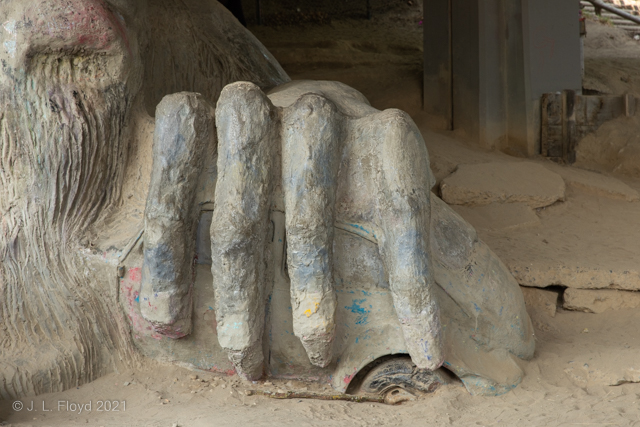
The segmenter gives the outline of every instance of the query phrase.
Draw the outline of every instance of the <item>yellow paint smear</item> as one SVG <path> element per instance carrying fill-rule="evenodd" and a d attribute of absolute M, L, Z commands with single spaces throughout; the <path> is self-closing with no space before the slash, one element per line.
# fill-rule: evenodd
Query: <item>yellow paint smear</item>
<path fill-rule="evenodd" d="M 320 304 L 317 302 L 314 303 L 315 306 L 313 310 L 311 309 L 306 310 L 304 313 L 307 317 L 311 317 L 310 316 L 318 311 L 319 307 Z"/>

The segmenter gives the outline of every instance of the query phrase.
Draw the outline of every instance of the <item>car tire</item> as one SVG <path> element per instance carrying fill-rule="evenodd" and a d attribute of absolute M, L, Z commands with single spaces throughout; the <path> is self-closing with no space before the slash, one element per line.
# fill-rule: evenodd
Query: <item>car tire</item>
<path fill-rule="evenodd" d="M 450 376 L 442 369 L 432 371 L 417 368 L 409 357 L 392 357 L 375 362 L 364 375 L 359 387 L 360 393 L 383 395 L 388 403 L 398 403 L 405 400 L 409 400 L 422 393 L 432 393 L 439 387 L 450 382 Z"/>

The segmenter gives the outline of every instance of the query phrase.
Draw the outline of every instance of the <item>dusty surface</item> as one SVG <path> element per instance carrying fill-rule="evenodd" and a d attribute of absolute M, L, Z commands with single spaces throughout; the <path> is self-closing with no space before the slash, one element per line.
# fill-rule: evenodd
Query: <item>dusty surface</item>
<path fill-rule="evenodd" d="M 460 164 L 456 171 L 442 181 L 440 188 L 443 200 L 452 205 L 486 205 L 492 203 L 523 203 L 534 209 L 545 207 L 565 198 L 565 182 L 559 175 L 541 166 L 531 162 L 509 162 L 502 161 L 473 165 Z"/>
<path fill-rule="evenodd" d="M 557 311 L 559 292 L 557 291 L 544 289 L 525 287 L 520 287 L 524 297 L 526 306 L 530 309 L 534 308 L 537 310 L 541 310 L 549 316 L 554 318 Z"/>
<path fill-rule="evenodd" d="M 506 204 L 500 203 L 492 203 L 485 206 L 473 206 L 453 205 L 452 208 L 468 221 L 473 222 L 475 229 L 496 230 L 502 230 L 513 229 L 540 225 L 540 220 L 533 210 L 525 204 L 521 203 L 510 203 Z"/>
<path fill-rule="evenodd" d="M 596 196 L 569 189 L 566 201 L 538 210 L 541 225 L 537 227 L 523 227 L 509 232 L 478 229 L 479 235 L 505 262 L 521 285 L 543 287 L 554 285 L 581 288 L 607 288 L 636 290 L 640 288 L 640 269 L 638 265 L 640 229 L 640 204 Z M 468 217 L 472 225 L 475 219 Z"/>
<path fill-rule="evenodd" d="M 587 23 L 587 35 L 584 41 L 585 63 L 585 77 L 583 83 L 585 89 L 612 95 L 618 95 L 628 92 L 640 97 L 640 77 L 637 72 L 640 61 L 639 42 L 631 38 L 621 29 L 589 19 Z"/>
<path fill-rule="evenodd" d="M 636 292 L 629 292 L 613 290 L 568 289 L 566 289 L 563 295 L 563 307 L 567 309 L 592 313 L 601 313 L 608 310 L 617 310 L 625 308 L 640 308 L 640 293 Z"/>
<path fill-rule="evenodd" d="M 623 30 L 588 20 L 587 25 L 587 36 L 585 40 L 585 78 L 582 86 L 588 90 L 610 95 L 633 94 L 636 98 L 640 97 L 640 75 L 637 71 L 640 66 L 640 42 L 628 37 Z M 577 165 L 584 168 L 617 173 L 631 176 L 640 177 L 640 133 L 636 132 L 640 124 L 640 113 L 632 117 L 622 117 L 604 124 L 594 133 L 584 138 L 577 146 Z"/>
<path fill-rule="evenodd" d="M 181 368 L 151 364 L 137 371 L 113 374 L 81 387 L 63 393 L 44 395 L 34 399 L 24 399 L 25 408 L 33 408 L 39 411 L 14 413 L 10 408 L 12 402 L 0 402 L 0 418 L 5 420 L 5 425 L 38 427 L 87 425 L 94 426 L 170 427 L 176 425 L 186 427 L 235 425 L 240 426 L 380 426 L 449 425 L 480 426 L 516 425 L 523 426 L 560 426 L 593 425 L 631 426 L 640 425 L 638 402 L 640 398 L 640 385 L 624 381 L 638 381 L 639 368 L 637 354 L 639 334 L 634 326 L 640 321 L 640 313 L 636 310 L 612 311 L 597 315 L 559 310 L 554 319 L 541 312 L 532 312 L 537 338 L 536 358 L 524 365 L 526 376 L 520 386 L 507 394 L 496 397 L 473 397 L 460 384 L 445 386 L 434 393 L 397 406 L 367 403 L 354 403 L 296 399 L 290 400 L 271 400 L 265 397 L 246 397 L 243 391 L 247 389 L 287 390 L 292 388 L 323 392 L 330 391 L 312 384 L 277 382 L 273 385 L 240 383 L 237 377 L 216 377 L 207 373 L 195 373 Z M 98 412 L 96 408 L 105 400 L 126 402 L 125 408 L 120 402 L 120 412 Z M 78 413 L 67 411 L 67 403 L 92 403 L 92 412 Z M 193 374 L 199 375 L 205 382 L 190 379 Z M 51 412 L 42 412 L 42 403 Z"/>
<path fill-rule="evenodd" d="M 41 409 L 43 400 L 49 412 L 11 411 L 11 402 L 0 402 L 0 417 L 7 425 L 34 426 L 84 425 L 101 426 L 138 426 L 281 425 L 285 426 L 344 425 L 368 426 L 383 425 L 521 425 L 525 426 L 618 425 L 640 425 L 640 380 L 638 310 L 610 310 L 597 314 L 557 310 L 555 317 L 550 317 L 549 298 L 531 298 L 531 314 L 537 339 L 535 359 L 522 365 L 527 375 L 519 387 L 501 397 L 471 397 L 461 385 L 449 385 L 426 397 L 394 407 L 382 405 L 302 400 L 273 401 L 263 397 L 244 397 L 243 390 L 251 387 L 317 389 L 316 385 L 299 384 L 249 385 L 231 377 L 210 381 L 210 374 L 199 373 L 207 382 L 191 381 L 192 372 L 176 367 L 158 365 L 151 362 L 140 370 L 109 375 L 82 387 L 33 399 L 35 409 Z M 520 227 L 478 226 L 479 235 L 506 262 L 522 285 L 545 286 L 556 284 L 592 288 L 640 289 L 640 220 L 640 203 L 625 197 L 640 189 L 640 181 L 632 175 L 610 174 L 613 169 L 599 168 L 605 175 L 589 175 L 588 182 L 597 182 L 604 191 L 595 191 L 596 185 L 571 185 L 565 175 L 543 160 L 534 160 L 562 176 L 567 184 L 566 200 L 535 212 L 539 222 Z M 439 183 L 460 165 L 517 160 L 500 153 L 480 151 L 454 134 L 431 132 L 420 114 L 421 30 L 411 14 L 405 21 L 336 21 L 330 26 L 256 28 L 256 33 L 294 79 L 307 78 L 340 80 L 363 92 L 376 108 L 398 107 L 407 110 L 419 125 L 430 153 L 434 174 Z M 633 41 L 604 37 L 587 50 L 587 81 L 599 82 L 612 93 L 629 89 L 636 80 L 640 51 Z M 126 412 L 97 412 L 98 400 L 126 400 Z M 90 414 L 76 414 L 66 411 L 66 403 L 86 403 L 93 402 Z M 627 54 L 615 56 L 620 43 Z M 589 39 L 596 39 L 597 32 L 590 27 Z M 463 215 L 474 224 L 473 214 Z M 25 399 L 27 409 L 32 399 Z M 633 130 L 625 132 L 631 139 Z M 58 412 L 58 401 L 64 402 Z"/>

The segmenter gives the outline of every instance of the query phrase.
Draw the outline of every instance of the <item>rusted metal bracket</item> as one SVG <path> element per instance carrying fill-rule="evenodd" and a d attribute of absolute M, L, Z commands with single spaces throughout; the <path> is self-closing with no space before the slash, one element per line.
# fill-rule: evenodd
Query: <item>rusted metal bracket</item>
<path fill-rule="evenodd" d="M 555 161 L 572 164 L 576 159 L 576 147 L 579 141 L 588 134 L 595 131 L 605 122 L 623 116 L 632 117 L 636 111 L 636 98 L 631 94 L 626 94 L 622 96 L 594 95 L 581 95 L 572 90 L 544 94 L 541 99 L 541 154 Z"/>
<path fill-rule="evenodd" d="M 575 162 L 576 158 L 576 152 L 575 150 L 577 142 L 575 106 L 576 102 L 576 95 L 574 90 L 564 90 L 561 95 L 562 103 L 562 149 L 563 147 L 562 157 L 565 162 L 571 164 Z"/>

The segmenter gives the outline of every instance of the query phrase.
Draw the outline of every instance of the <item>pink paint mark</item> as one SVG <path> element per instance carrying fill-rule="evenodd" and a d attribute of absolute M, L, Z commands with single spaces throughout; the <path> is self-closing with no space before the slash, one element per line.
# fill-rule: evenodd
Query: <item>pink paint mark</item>
<path fill-rule="evenodd" d="M 120 283 L 120 290 L 121 300 L 124 302 L 125 310 L 136 339 L 144 339 L 150 337 L 159 340 L 163 340 L 162 336 L 154 331 L 151 324 L 140 314 L 140 305 L 139 292 L 141 284 L 141 267 L 131 267 Z"/>
<path fill-rule="evenodd" d="M 126 29 L 124 25 L 124 19 L 120 15 L 116 16 L 102 4 L 100 9 L 97 12 L 104 18 L 110 21 L 120 37 L 124 42 L 130 54 L 131 52 L 130 43 Z"/>
<path fill-rule="evenodd" d="M 141 268 L 139 267 L 134 267 L 136 268 L 132 268 L 128 269 L 128 280 L 132 282 L 137 282 L 135 283 L 141 282 Z"/>
<path fill-rule="evenodd" d="M 210 372 L 219 373 L 224 374 L 228 376 L 232 376 L 236 374 L 235 368 L 228 369 L 226 370 L 218 368 L 214 366 L 207 370 Z"/>
<path fill-rule="evenodd" d="M 355 368 L 354 367 L 354 372 L 350 375 L 345 376 L 343 380 L 345 384 L 347 384 L 348 385 L 353 379 L 357 373 L 357 369 Z"/>
<path fill-rule="evenodd" d="M 111 49 L 120 40 L 130 52 L 128 35 L 122 18 L 114 14 L 103 0 L 67 0 L 63 7 L 60 3 L 47 0 L 41 0 L 26 13 L 26 18 L 35 21 L 35 28 L 40 34 L 47 35 L 62 42 L 64 46 L 69 48 L 80 46 L 85 48 L 105 51 Z"/>

